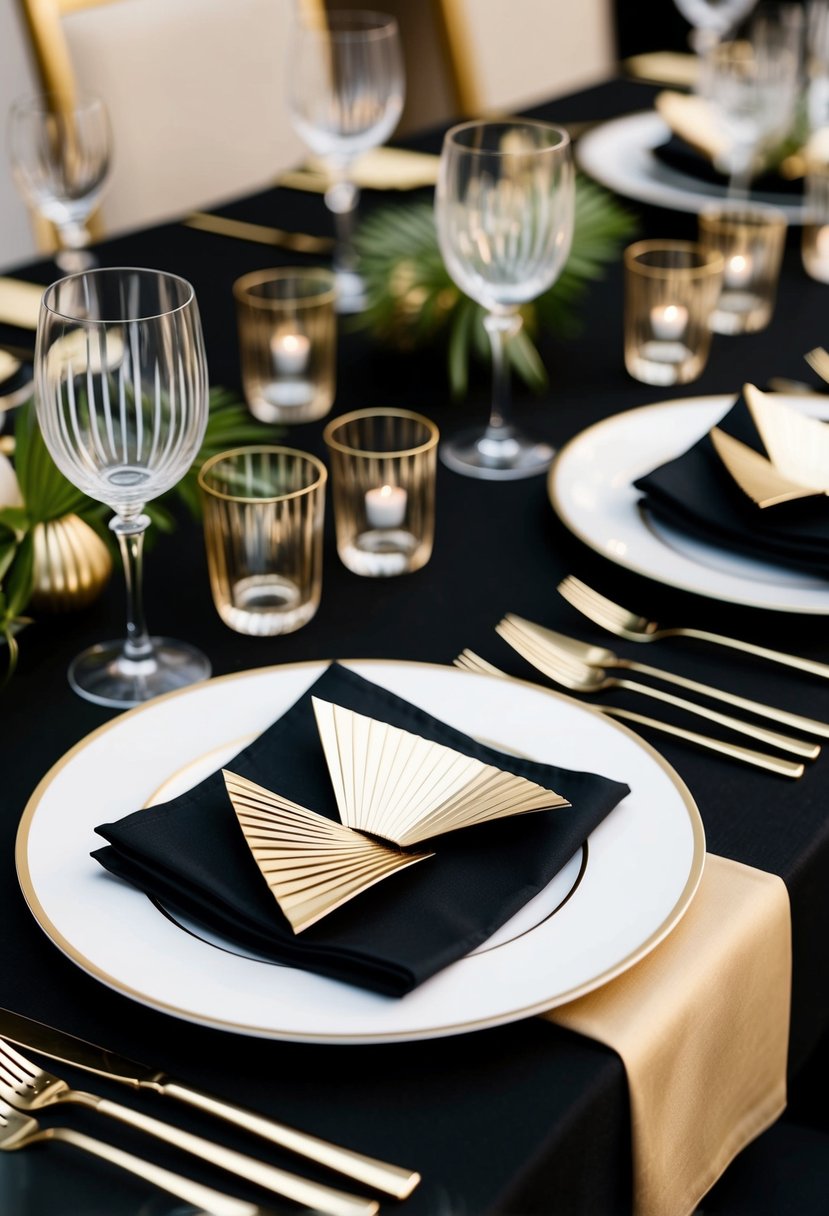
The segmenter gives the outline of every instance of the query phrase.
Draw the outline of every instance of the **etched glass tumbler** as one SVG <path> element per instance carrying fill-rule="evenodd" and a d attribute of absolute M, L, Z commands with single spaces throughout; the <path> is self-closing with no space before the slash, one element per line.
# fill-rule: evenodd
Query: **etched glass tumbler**
<path fill-rule="evenodd" d="M 69 670 L 70 685 L 86 699 L 111 707 L 128 707 L 209 676 L 209 661 L 189 644 L 149 636 L 144 621 L 142 601 L 142 537 L 151 520 L 144 512 L 145 504 L 171 488 L 187 473 L 202 443 L 208 415 L 208 376 L 199 313 L 192 285 L 174 275 L 146 269 L 119 268 L 87 271 L 58 281 L 45 290 L 40 310 L 35 357 L 36 411 L 45 442 L 58 468 L 79 490 L 115 511 L 110 527 L 118 539 L 124 562 L 127 590 L 127 639 L 95 645 L 74 660 Z"/>

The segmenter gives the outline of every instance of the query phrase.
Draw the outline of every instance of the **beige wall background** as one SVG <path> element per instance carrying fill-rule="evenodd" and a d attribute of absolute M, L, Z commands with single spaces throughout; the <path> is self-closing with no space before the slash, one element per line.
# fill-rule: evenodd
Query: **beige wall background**
<path fill-rule="evenodd" d="M 14 0 L 0 0 L 0 125 L 2 149 L 0 153 L 0 270 L 31 259 L 34 255 L 35 246 L 26 210 L 18 194 L 11 175 L 6 140 L 6 117 L 12 102 L 18 96 L 33 92 L 36 88 L 34 72 L 28 56 L 27 45 L 18 9 Z"/>

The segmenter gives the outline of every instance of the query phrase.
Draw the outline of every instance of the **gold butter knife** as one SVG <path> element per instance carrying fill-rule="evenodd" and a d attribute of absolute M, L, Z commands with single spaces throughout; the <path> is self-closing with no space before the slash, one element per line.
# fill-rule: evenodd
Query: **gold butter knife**
<path fill-rule="evenodd" d="M 309 234 L 289 231 L 203 212 L 194 212 L 181 222 L 185 225 L 195 229 L 229 237 L 272 246 L 285 248 L 297 252 L 313 254 L 328 254 L 335 248 L 333 238 L 316 236 Z"/>

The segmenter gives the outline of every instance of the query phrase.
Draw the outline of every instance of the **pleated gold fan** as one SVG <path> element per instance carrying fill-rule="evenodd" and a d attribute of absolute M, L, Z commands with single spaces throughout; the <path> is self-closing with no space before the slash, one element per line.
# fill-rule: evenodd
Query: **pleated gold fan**
<path fill-rule="evenodd" d="M 744 398 L 766 452 L 765 456 L 714 426 L 710 432 L 711 440 L 721 460 L 737 484 L 762 509 L 790 500 L 829 494 L 829 426 L 824 422 L 783 404 L 748 383 L 743 390 Z"/>
<path fill-rule="evenodd" d="M 313 697 L 316 720 L 342 823 L 337 823 L 225 770 L 224 777 L 228 793 L 246 840 L 271 891 L 295 932 L 300 932 L 375 883 L 434 854 L 402 852 L 405 847 L 460 828 L 514 815 L 569 806 L 569 802 L 551 790 L 398 728 Z"/>

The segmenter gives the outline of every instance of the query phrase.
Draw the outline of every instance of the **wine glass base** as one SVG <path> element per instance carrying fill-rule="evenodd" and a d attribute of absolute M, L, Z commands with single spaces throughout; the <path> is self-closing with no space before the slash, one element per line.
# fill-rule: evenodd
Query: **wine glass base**
<path fill-rule="evenodd" d="M 138 705 L 163 694 L 209 678 L 212 670 L 209 660 L 200 651 L 186 643 L 153 636 L 151 640 L 153 651 L 151 657 L 139 661 L 128 659 L 124 653 L 124 640 L 93 645 L 75 658 L 68 669 L 68 679 L 73 690 L 87 700 L 110 708 L 126 708 Z"/>
<path fill-rule="evenodd" d="M 473 430 L 463 432 L 441 446 L 439 452 L 442 462 L 450 469 L 465 476 L 490 480 L 516 480 L 538 475 L 547 470 L 554 456 L 554 449 L 547 444 L 532 440 L 511 428 L 502 438 L 493 439 L 487 431 Z"/>
<path fill-rule="evenodd" d="M 366 306 L 365 282 L 360 274 L 355 271 L 335 269 L 336 298 L 335 303 L 335 311 L 340 314 L 351 314 L 362 312 Z"/>

